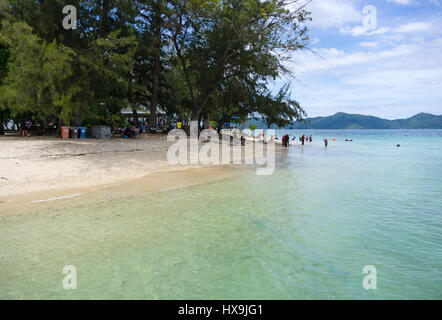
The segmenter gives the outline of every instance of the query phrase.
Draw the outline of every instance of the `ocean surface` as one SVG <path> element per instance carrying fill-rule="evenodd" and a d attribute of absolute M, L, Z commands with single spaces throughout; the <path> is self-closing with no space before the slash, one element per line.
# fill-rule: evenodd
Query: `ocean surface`
<path fill-rule="evenodd" d="M 442 130 L 312 130 L 296 131 L 284 130 L 277 133 L 294 135 L 311 134 L 314 141 L 300 148 L 298 141 L 277 154 L 277 167 L 273 175 L 257 176 L 252 168 L 239 175 L 215 182 L 155 194 L 144 192 L 104 191 L 91 195 L 54 201 L 58 205 L 36 204 L 34 213 L 0 216 L 0 299 L 288 299 L 442 299 Z M 63 268 L 67 265 L 75 266 L 77 273 L 77 289 L 63 290 Z M 363 268 L 368 265 L 376 267 L 376 289 L 365 290 L 363 286 Z M 329 146 L 325 149 L 322 140 L 328 136 Z"/>

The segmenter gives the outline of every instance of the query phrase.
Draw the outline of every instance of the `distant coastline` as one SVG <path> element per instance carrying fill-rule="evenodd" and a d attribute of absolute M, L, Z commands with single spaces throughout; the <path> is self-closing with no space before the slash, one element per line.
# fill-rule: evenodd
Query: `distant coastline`
<path fill-rule="evenodd" d="M 300 122 L 293 122 L 283 129 L 442 129 L 442 115 L 436 115 L 425 113 L 420 113 L 406 119 L 388 120 L 373 116 L 357 114 L 351 114 L 340 112 L 330 116 L 308 118 L 306 123 Z M 250 124 L 254 124 L 260 129 L 268 128 L 263 118 L 249 118 L 246 127 Z M 272 125 L 271 129 L 277 129 L 277 125 Z"/>

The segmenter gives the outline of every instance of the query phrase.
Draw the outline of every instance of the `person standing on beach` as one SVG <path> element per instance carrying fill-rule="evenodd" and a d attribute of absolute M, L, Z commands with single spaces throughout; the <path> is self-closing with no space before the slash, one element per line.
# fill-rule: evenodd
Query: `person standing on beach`
<path fill-rule="evenodd" d="M 309 138 L 309 142 L 312 142 L 312 135 L 310 135 Z"/>
<path fill-rule="evenodd" d="M 328 144 L 328 140 L 326 136 L 324 139 L 325 148 L 326 147 L 327 149 Z"/>
<path fill-rule="evenodd" d="M 305 139 L 305 135 L 302 135 L 301 140 L 302 145 L 304 145 Z"/>

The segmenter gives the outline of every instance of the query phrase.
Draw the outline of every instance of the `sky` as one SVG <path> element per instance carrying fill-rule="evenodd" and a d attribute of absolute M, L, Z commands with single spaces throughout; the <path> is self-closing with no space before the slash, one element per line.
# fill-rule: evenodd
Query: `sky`
<path fill-rule="evenodd" d="M 309 22 L 310 34 L 309 50 L 296 52 L 288 66 L 296 74 L 296 80 L 291 80 L 292 88 L 292 97 L 300 103 L 310 117 L 331 115 L 340 112 L 354 113 L 372 115 L 388 119 L 406 118 L 421 112 L 442 114 L 442 0 L 313 0 L 308 6 L 313 21 Z M 278 79 L 278 85 L 289 79 Z"/>

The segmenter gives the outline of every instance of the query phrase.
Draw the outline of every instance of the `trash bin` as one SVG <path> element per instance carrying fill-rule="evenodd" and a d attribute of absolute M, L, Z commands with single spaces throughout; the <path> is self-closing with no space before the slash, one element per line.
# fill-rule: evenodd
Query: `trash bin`
<path fill-rule="evenodd" d="M 62 126 L 61 129 L 61 135 L 62 139 L 68 139 L 69 137 L 69 131 L 70 131 L 68 126 Z"/>
<path fill-rule="evenodd" d="M 78 127 L 71 127 L 70 130 L 70 138 L 74 139 L 78 139 Z"/>
<path fill-rule="evenodd" d="M 82 139 L 86 138 L 86 127 L 78 127 L 78 138 Z"/>

